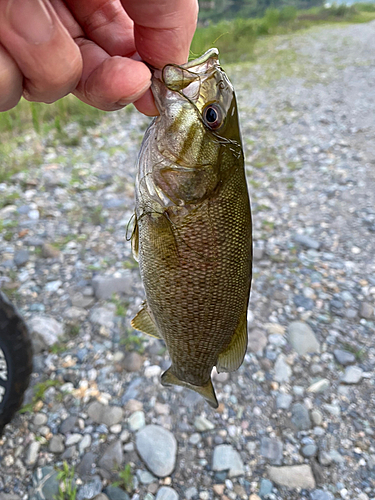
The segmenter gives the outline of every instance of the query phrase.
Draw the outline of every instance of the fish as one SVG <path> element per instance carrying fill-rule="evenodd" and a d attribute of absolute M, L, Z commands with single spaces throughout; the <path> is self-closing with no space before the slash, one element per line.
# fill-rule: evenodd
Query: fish
<path fill-rule="evenodd" d="M 197 391 L 214 409 L 219 406 L 211 378 L 213 367 L 220 373 L 236 371 L 243 362 L 247 347 L 247 316 L 252 274 L 252 223 L 249 197 L 245 175 L 243 150 L 234 88 L 220 64 L 217 49 L 212 48 L 198 58 L 181 65 L 168 64 L 161 69 L 153 69 L 151 89 L 160 115 L 154 118 L 145 134 L 138 157 L 135 193 L 135 221 L 131 239 L 134 258 L 138 261 L 146 298 L 143 306 L 131 322 L 134 329 L 164 340 L 171 359 L 171 366 L 160 377 L 163 386 L 177 385 Z"/>

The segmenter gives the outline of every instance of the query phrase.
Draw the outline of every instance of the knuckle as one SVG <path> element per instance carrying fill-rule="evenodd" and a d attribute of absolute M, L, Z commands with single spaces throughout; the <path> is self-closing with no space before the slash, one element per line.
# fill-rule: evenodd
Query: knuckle
<path fill-rule="evenodd" d="M 0 66 L 0 111 L 6 111 L 12 108 L 17 104 L 21 97 L 22 93 L 22 76 L 15 65 L 9 64 L 11 65 Z"/>

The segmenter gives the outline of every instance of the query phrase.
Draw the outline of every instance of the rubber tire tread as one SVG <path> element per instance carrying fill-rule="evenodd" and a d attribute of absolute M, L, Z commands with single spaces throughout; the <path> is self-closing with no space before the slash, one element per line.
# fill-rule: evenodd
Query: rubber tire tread
<path fill-rule="evenodd" d="M 12 366 L 12 377 L 10 390 L 5 393 L 4 398 L 0 406 L 0 437 L 6 424 L 10 422 L 14 415 L 21 406 L 23 401 L 24 394 L 29 384 L 30 378 L 32 371 L 32 346 L 30 336 L 26 324 L 15 308 L 4 294 L 0 290 L 0 338 L 7 348 Z"/>

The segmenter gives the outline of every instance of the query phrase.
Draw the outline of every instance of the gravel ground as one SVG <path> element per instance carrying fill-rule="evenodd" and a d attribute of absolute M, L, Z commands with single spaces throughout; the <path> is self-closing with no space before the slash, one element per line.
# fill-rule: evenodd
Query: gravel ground
<path fill-rule="evenodd" d="M 109 114 L 100 125 L 84 130 L 77 124 L 70 124 L 63 133 L 51 132 L 42 139 L 31 133 L 18 142 L 11 155 L 26 167 L 0 185 L 2 233 L 0 237 L 0 280 L 30 324 L 36 354 L 32 384 L 25 397 L 25 413 L 17 415 L 0 441 L 0 500 L 51 500 L 59 488 L 54 466 L 61 467 L 63 460 L 76 469 L 77 500 L 92 499 L 103 500 L 250 499 L 366 500 L 375 498 L 375 408 L 374 385 L 375 351 L 375 260 L 375 124 L 375 23 L 321 28 L 259 42 L 257 62 L 227 68 L 238 94 L 254 220 L 255 260 L 249 320 L 249 345 L 244 364 L 236 373 L 213 375 L 220 406 L 216 412 L 189 390 L 166 389 L 159 384 L 159 375 L 170 363 L 162 342 L 134 333 L 129 322 L 144 298 L 138 270 L 131 256 L 127 230 L 134 204 L 135 160 L 148 119 L 131 110 Z M 130 464 L 134 483 L 122 479 L 129 491 L 113 486 L 125 464 Z"/>

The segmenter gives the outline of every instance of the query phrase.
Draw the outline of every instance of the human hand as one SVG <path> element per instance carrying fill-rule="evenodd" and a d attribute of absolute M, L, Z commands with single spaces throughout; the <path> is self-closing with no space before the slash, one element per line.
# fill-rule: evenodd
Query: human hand
<path fill-rule="evenodd" d="M 196 0 L 0 0 L 0 111 L 5 111 L 15 106 L 22 95 L 29 101 L 52 103 L 71 92 L 84 102 L 103 110 L 115 110 L 133 102 L 139 111 L 148 115 L 158 115 L 149 87 L 151 83 L 151 71 L 141 60 L 159 68 L 169 63 L 181 64 L 187 61 L 191 39 L 195 31 L 198 8 Z"/>

